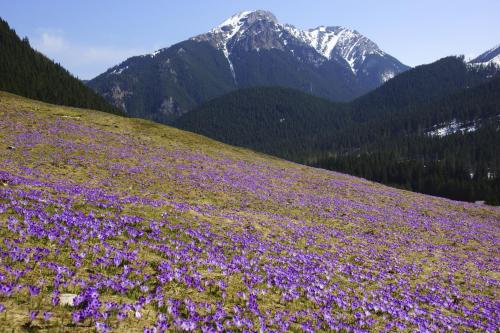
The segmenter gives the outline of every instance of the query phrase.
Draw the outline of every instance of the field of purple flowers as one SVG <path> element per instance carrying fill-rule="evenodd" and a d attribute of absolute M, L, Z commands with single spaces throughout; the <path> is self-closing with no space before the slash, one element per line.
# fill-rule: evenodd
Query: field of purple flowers
<path fill-rule="evenodd" d="M 98 112 L 53 106 L 0 92 L 0 327 L 6 331 L 87 332 L 102 331 L 131 332 L 197 331 L 276 332 L 379 332 L 457 332 L 497 332 L 500 324 L 500 208 L 463 203 L 398 190 L 342 174 L 310 168 L 214 142 L 206 138 L 141 120 L 127 119 Z"/>

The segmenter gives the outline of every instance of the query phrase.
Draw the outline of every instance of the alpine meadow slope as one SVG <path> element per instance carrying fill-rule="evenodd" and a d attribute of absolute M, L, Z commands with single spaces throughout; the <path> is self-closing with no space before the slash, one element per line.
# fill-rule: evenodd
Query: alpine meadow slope
<path fill-rule="evenodd" d="M 56 106 L 0 92 L 0 327 L 9 331 L 144 332 L 182 331 L 315 332 L 348 331 L 364 332 L 421 331 L 497 332 L 500 320 L 498 240 L 500 236 L 500 209 L 448 200 L 395 189 L 343 174 L 308 167 L 216 142 L 201 136 L 143 120 L 120 117 L 97 111 Z"/>
<path fill-rule="evenodd" d="M 321 26 L 314 29 L 301 30 L 291 25 L 280 23 L 273 14 L 267 11 L 259 10 L 238 13 L 206 33 L 149 54 L 130 58 L 86 83 L 113 104 L 132 116 L 170 123 L 202 103 L 208 100 L 240 88 L 260 86 L 278 86 L 296 89 L 335 101 L 346 101 L 362 95 L 409 68 L 383 51 L 372 41 L 355 30 L 336 26 L 329 27 Z"/>

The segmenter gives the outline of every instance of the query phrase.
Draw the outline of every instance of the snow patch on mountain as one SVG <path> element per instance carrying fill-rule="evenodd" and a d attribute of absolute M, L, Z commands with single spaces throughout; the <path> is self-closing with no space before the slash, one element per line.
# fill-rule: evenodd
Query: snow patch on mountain
<path fill-rule="evenodd" d="M 477 126 L 476 122 L 467 123 L 460 122 L 454 119 L 447 124 L 435 125 L 432 130 L 425 133 L 429 136 L 434 137 L 443 137 L 460 132 L 463 134 L 473 132 L 477 130 Z"/>
<path fill-rule="evenodd" d="M 480 55 L 474 59 L 470 61 L 471 64 L 476 65 L 483 66 L 494 65 L 498 67 L 500 67 L 500 44 L 499 44 Z"/>
<path fill-rule="evenodd" d="M 388 71 L 384 73 L 381 76 L 383 82 L 386 82 L 391 79 L 395 77 L 396 74 L 392 71 Z"/>
<path fill-rule="evenodd" d="M 221 41 L 218 43 L 218 47 L 222 50 L 228 62 L 234 81 L 236 82 L 236 76 L 235 72 L 234 67 L 230 59 L 230 51 L 228 47 L 228 42 L 240 31 L 244 24 L 244 19 L 252 12 L 248 11 L 243 11 L 231 17 L 215 28 L 211 30 L 211 34 L 218 34 L 222 35 Z"/>
<path fill-rule="evenodd" d="M 283 25 L 283 28 L 289 32 L 290 34 L 304 43 L 314 48 L 315 50 L 326 58 L 330 59 L 333 50 L 344 32 L 349 30 L 341 27 L 329 27 L 321 26 L 315 29 L 301 30 L 291 25 Z"/>
<path fill-rule="evenodd" d="M 356 31 L 354 30 L 339 26 L 333 26 L 327 27 L 323 26 L 303 31 L 289 25 L 284 26 L 290 33 L 315 49 L 319 53 L 327 59 L 331 59 L 335 56 L 342 58 L 348 63 L 352 71 L 356 74 L 359 70 L 359 66 L 363 63 L 368 55 L 373 54 L 384 56 L 384 52 L 380 50 L 376 44 Z"/>
<path fill-rule="evenodd" d="M 154 57 L 161 53 L 164 49 L 165 51 L 165 48 L 164 48 L 157 50 L 152 53 L 151 54 L 152 57 Z"/>
<path fill-rule="evenodd" d="M 500 54 L 496 56 L 487 61 L 483 62 L 476 63 L 474 64 L 485 66 L 492 65 L 496 65 L 494 66 L 500 67 Z"/>
<path fill-rule="evenodd" d="M 495 56 L 497 57 L 492 58 L 489 62 L 490 63 L 492 63 L 496 65 L 496 66 L 500 66 L 500 55 Z"/>
<path fill-rule="evenodd" d="M 321 27 L 314 30 L 307 31 L 310 38 L 310 45 L 314 47 L 320 53 L 324 55 L 325 57 L 330 58 L 331 54 L 333 50 L 344 33 L 348 33 L 348 29 L 340 29 L 339 33 L 331 32 L 327 32 L 325 27 Z"/>
<path fill-rule="evenodd" d="M 208 34 L 193 37 L 193 39 L 198 40 L 205 40 L 211 38 L 215 40 L 216 47 L 220 49 L 223 53 L 228 62 L 232 76 L 236 84 L 236 75 L 232 61 L 230 59 L 231 49 L 229 45 L 232 40 L 235 36 L 238 37 L 242 29 L 247 21 L 249 17 L 252 13 L 256 13 L 258 11 L 243 11 L 234 15 L 226 20 L 216 27 L 211 30 Z"/>
<path fill-rule="evenodd" d="M 118 66 L 109 73 L 111 75 L 118 75 L 122 74 L 123 71 L 129 68 L 128 64 L 127 66 L 122 67 Z"/>
<path fill-rule="evenodd" d="M 227 30 L 227 27 L 228 28 L 234 31 L 234 30 L 239 28 L 242 24 L 242 19 L 248 16 L 252 11 L 243 11 L 241 12 L 236 14 L 229 18 L 223 22 L 218 26 L 216 28 L 212 29 L 212 32 L 217 32 L 221 30 Z M 234 35 L 235 31 L 231 34 Z"/>

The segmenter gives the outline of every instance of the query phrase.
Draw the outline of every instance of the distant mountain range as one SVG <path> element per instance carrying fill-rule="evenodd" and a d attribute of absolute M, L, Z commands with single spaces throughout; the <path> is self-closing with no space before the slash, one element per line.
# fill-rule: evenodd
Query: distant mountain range
<path fill-rule="evenodd" d="M 94 109 L 114 113 L 121 114 L 120 110 L 112 106 L 96 93 L 79 80 L 71 75 L 68 71 L 31 47 L 27 39 L 22 39 L 9 27 L 8 23 L 0 18 L 0 90 L 55 104 Z"/>
<path fill-rule="evenodd" d="M 151 54 L 132 57 L 86 83 L 110 102 L 132 116 L 147 118 L 162 122 L 170 122 L 208 100 L 240 88 L 256 86 L 277 86 L 293 88 L 335 101 L 348 101 L 376 88 L 391 78 L 409 68 L 383 51 L 372 41 L 354 30 L 336 26 L 329 27 L 321 26 L 315 29 L 301 30 L 291 25 L 279 23 L 275 16 L 270 12 L 259 10 L 238 13 L 210 31 Z"/>
<path fill-rule="evenodd" d="M 422 192 L 464 200 L 486 200 L 493 203 L 500 203 L 500 145 L 500 70 L 493 66 L 470 66 L 462 58 L 448 57 L 428 65 L 419 66 L 399 75 L 372 92 L 349 103 L 335 103 L 294 90 L 278 88 L 255 88 L 236 91 L 203 104 L 174 122 L 174 126 L 199 133 L 230 144 L 243 146 L 300 162 L 358 175 L 381 182 Z"/>

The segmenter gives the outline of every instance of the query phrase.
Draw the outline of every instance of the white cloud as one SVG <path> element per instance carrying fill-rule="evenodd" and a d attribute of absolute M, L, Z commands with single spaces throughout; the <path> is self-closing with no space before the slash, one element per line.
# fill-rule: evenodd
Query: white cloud
<path fill-rule="evenodd" d="M 109 68 L 119 63 L 132 56 L 146 53 L 146 50 L 131 48 L 122 48 L 113 46 L 87 45 L 72 42 L 66 39 L 61 31 L 53 30 L 39 31 L 39 34 L 32 43 L 33 47 L 55 61 L 59 63 L 76 76 L 85 79 L 90 79 L 100 74 Z"/>
<path fill-rule="evenodd" d="M 65 44 L 64 40 L 62 37 L 52 33 L 48 32 L 43 32 L 41 35 L 40 43 L 41 51 L 48 52 L 59 52 L 64 48 Z"/>

